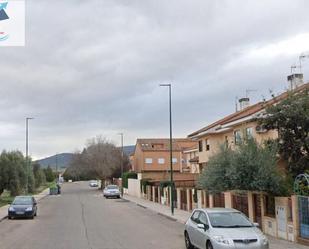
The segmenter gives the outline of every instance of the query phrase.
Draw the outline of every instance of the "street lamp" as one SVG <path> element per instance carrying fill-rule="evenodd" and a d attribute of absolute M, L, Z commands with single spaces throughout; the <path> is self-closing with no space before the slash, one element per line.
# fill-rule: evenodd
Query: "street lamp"
<path fill-rule="evenodd" d="M 161 87 L 168 87 L 169 89 L 169 116 L 170 134 L 170 175 L 171 193 L 171 214 L 174 215 L 174 187 L 173 174 L 173 170 L 172 153 L 172 117 L 171 94 L 171 84 L 160 84 Z"/>
<path fill-rule="evenodd" d="M 121 133 L 117 134 L 121 136 L 121 166 L 120 164 L 121 168 L 121 196 L 123 196 L 123 154 L 124 156 L 123 147 L 123 133 Z"/>
<path fill-rule="evenodd" d="M 28 134 L 29 134 L 28 130 L 29 124 L 28 124 L 30 119 L 31 120 L 35 118 L 27 117 L 26 118 L 26 165 L 27 169 L 26 186 L 26 192 L 28 193 L 29 191 L 28 182 L 30 174 L 30 167 L 28 155 L 28 142 L 29 138 Z"/>

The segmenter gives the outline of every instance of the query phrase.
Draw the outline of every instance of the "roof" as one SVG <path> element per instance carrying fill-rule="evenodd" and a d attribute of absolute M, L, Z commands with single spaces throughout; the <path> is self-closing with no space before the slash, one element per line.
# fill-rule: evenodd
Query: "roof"
<path fill-rule="evenodd" d="M 170 145 L 170 139 L 166 138 L 144 138 L 142 139 L 137 139 L 136 145 L 137 144 L 139 144 L 143 152 L 144 151 L 169 151 Z M 187 138 L 174 138 L 176 139 L 172 139 L 172 146 L 173 151 L 183 151 L 184 149 L 191 148 L 194 144 L 195 146 L 195 142 Z"/>
<path fill-rule="evenodd" d="M 188 135 L 189 139 L 199 135 L 200 134 L 206 132 L 206 131 L 210 133 L 218 133 L 217 130 L 220 126 L 239 120 L 249 117 L 255 114 L 257 114 L 261 112 L 267 107 L 277 103 L 288 97 L 290 91 L 287 91 L 267 101 L 260 102 L 250 106 L 240 111 L 238 111 L 223 118 L 203 128 Z M 295 92 L 300 92 L 308 88 L 309 88 L 309 83 L 306 83 L 301 85 L 294 90 L 292 91 Z"/>
<path fill-rule="evenodd" d="M 185 149 L 185 152 L 189 152 L 196 151 L 198 150 L 198 146 L 197 143 L 193 146 L 189 147 Z"/>
<path fill-rule="evenodd" d="M 225 213 L 232 212 L 239 212 L 238 210 L 231 208 L 204 208 L 199 210 L 203 210 L 207 212 L 208 213 L 218 213 L 227 212 Z"/>

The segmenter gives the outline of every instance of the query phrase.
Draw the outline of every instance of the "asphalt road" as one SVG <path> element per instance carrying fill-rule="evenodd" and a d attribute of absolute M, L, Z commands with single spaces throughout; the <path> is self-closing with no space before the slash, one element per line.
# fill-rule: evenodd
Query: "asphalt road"
<path fill-rule="evenodd" d="M 5 220 L 0 223 L 0 249 L 134 249 L 184 249 L 183 230 L 183 225 L 138 206 L 133 203 L 122 200 L 114 199 L 107 199 L 103 198 L 100 192 L 94 189 L 90 189 L 86 183 L 68 183 L 63 186 L 61 196 L 48 196 L 39 203 L 38 208 L 38 216 L 33 220 L 18 219 L 16 220 Z"/>

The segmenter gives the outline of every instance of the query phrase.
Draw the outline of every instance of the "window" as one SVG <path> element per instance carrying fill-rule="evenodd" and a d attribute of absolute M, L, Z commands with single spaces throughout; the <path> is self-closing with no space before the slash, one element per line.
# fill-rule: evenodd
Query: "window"
<path fill-rule="evenodd" d="M 252 139 L 253 137 L 253 128 L 251 127 L 247 128 L 246 129 L 246 138 L 248 139 Z"/>
<path fill-rule="evenodd" d="M 227 149 L 229 147 L 229 143 L 228 136 L 225 136 L 225 145 Z"/>
<path fill-rule="evenodd" d="M 152 158 L 145 158 L 145 163 L 148 164 L 152 164 L 153 161 Z"/>
<path fill-rule="evenodd" d="M 200 213 L 200 211 L 195 211 L 191 217 L 191 220 L 195 222 L 198 222 L 198 218 Z"/>
<path fill-rule="evenodd" d="M 205 141 L 205 145 L 206 151 L 209 151 L 210 150 L 210 146 L 209 141 L 207 138 Z"/>
<path fill-rule="evenodd" d="M 158 160 L 158 164 L 164 164 L 165 163 L 165 159 L 163 158 L 159 158 Z"/>
<path fill-rule="evenodd" d="M 201 212 L 199 218 L 199 223 L 206 225 L 208 225 L 208 221 L 205 213 L 203 212 Z"/>
<path fill-rule="evenodd" d="M 199 152 L 202 152 L 203 150 L 203 142 L 201 139 L 199 142 Z"/>
<path fill-rule="evenodd" d="M 236 145 L 240 145 L 242 141 L 241 135 L 241 131 L 240 130 L 236 130 L 235 132 L 234 130 L 234 135 L 235 143 Z"/>
<path fill-rule="evenodd" d="M 172 158 L 172 163 L 174 163 L 174 164 L 178 162 L 177 158 Z"/>
<path fill-rule="evenodd" d="M 267 195 L 265 198 L 265 212 L 266 214 L 264 215 L 271 217 L 275 217 L 275 198 L 272 196 Z"/>
<path fill-rule="evenodd" d="M 164 148 L 164 144 L 152 144 L 152 148 L 157 149 L 163 149 Z"/>

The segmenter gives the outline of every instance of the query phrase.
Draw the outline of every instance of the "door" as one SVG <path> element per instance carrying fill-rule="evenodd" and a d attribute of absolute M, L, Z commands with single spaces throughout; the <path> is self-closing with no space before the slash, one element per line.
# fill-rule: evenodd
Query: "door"
<path fill-rule="evenodd" d="M 253 202 L 254 206 L 253 204 L 254 218 L 254 222 L 255 222 L 259 224 L 259 228 L 262 230 L 263 227 L 262 226 L 261 209 L 261 195 L 259 194 L 253 194 Z"/>
<path fill-rule="evenodd" d="M 283 239 L 287 239 L 287 216 L 286 207 L 282 206 L 277 206 L 276 209 L 277 218 L 278 230 L 278 237 Z"/>
<path fill-rule="evenodd" d="M 300 237 L 305 239 L 309 239 L 309 197 L 305 196 L 300 196 L 298 197 L 299 211 L 299 215 Z"/>
<path fill-rule="evenodd" d="M 190 226 L 188 226 L 188 232 L 191 243 L 196 246 L 197 244 L 197 230 L 198 230 L 197 226 L 198 222 L 198 218 L 200 214 L 200 211 L 195 211 L 191 217 L 190 220 Z"/>
<path fill-rule="evenodd" d="M 206 246 L 206 242 L 208 238 L 209 229 L 205 230 L 200 228 L 197 228 L 196 233 L 196 243 L 199 249 L 200 248 L 205 248 Z M 199 219 L 198 217 L 198 222 L 199 224 L 203 224 L 207 226 L 208 226 L 209 223 L 206 214 L 204 212 L 200 212 Z"/>

